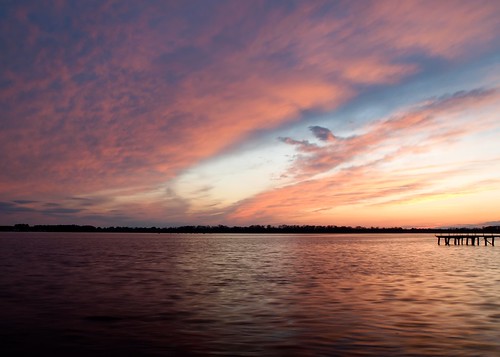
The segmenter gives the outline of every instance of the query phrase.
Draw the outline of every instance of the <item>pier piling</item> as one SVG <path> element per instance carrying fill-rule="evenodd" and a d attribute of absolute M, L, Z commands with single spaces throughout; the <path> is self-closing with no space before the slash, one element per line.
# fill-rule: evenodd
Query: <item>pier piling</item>
<path fill-rule="evenodd" d="M 437 240 L 438 245 L 441 245 L 441 239 L 444 239 L 445 246 L 450 246 L 451 239 L 453 239 L 453 245 L 464 245 L 464 239 L 465 241 L 465 245 L 469 245 L 469 241 L 472 246 L 480 246 L 480 239 L 483 238 L 485 247 L 489 245 L 494 246 L 495 240 L 496 237 L 500 237 L 500 234 L 474 233 L 470 234 L 470 233 L 448 233 L 444 234 L 436 234 Z"/>

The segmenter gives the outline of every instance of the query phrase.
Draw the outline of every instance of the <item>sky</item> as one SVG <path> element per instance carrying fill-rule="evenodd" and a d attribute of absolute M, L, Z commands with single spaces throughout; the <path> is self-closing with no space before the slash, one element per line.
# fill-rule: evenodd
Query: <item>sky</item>
<path fill-rule="evenodd" d="M 221 1 L 217 0 L 159 1 L 16 1 L 0 3 L 0 224 L 87 224 L 99 226 L 142 226 L 292 224 L 425 227 L 500 224 L 500 1 L 449 1 Z"/>

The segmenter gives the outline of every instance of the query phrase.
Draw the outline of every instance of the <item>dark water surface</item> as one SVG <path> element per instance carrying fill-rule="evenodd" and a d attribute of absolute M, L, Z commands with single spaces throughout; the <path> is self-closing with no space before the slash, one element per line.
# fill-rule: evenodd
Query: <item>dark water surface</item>
<path fill-rule="evenodd" d="M 433 235 L 205 235 L 58 233 L 0 233 L 0 352 L 2 356 L 26 354 L 33 355 L 103 356 L 152 355 L 331 356 L 346 355 L 395 355 L 500 356 L 500 247 L 468 246 L 438 246 Z"/>

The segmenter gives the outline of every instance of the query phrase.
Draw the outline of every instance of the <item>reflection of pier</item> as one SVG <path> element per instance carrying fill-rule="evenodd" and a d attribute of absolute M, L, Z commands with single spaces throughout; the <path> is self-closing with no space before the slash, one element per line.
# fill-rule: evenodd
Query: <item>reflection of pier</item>
<path fill-rule="evenodd" d="M 480 244 L 480 239 L 483 238 L 485 246 L 490 245 L 494 246 L 495 238 L 500 236 L 499 234 L 477 233 L 448 233 L 446 234 L 437 234 L 436 236 L 438 239 L 438 245 L 442 244 L 441 243 L 441 239 L 444 239 L 445 245 L 450 245 L 452 239 L 454 245 L 464 245 L 464 240 L 467 246 L 470 242 L 472 246 Z"/>

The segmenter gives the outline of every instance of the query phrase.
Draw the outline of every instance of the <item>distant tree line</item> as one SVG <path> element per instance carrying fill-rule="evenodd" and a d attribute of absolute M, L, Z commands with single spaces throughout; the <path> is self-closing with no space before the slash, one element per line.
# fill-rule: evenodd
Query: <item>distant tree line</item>
<path fill-rule="evenodd" d="M 157 228 L 159 227 L 97 227 L 89 225 L 41 225 L 17 224 L 12 226 L 0 226 L 0 231 L 9 232 L 103 232 L 138 233 L 245 233 L 249 234 L 270 233 L 298 233 L 309 234 L 340 233 L 444 233 L 448 232 L 453 233 L 472 232 L 500 232 L 500 226 L 491 226 L 479 228 L 418 228 L 384 227 L 339 226 L 331 225 L 324 226 L 318 225 L 277 225 L 279 226 L 265 225 L 236 226 L 214 225 L 216 226 L 205 225 L 200 225 Z"/>

